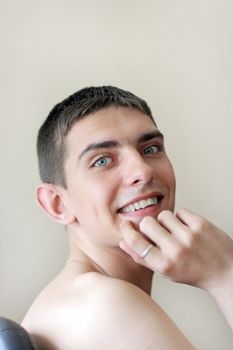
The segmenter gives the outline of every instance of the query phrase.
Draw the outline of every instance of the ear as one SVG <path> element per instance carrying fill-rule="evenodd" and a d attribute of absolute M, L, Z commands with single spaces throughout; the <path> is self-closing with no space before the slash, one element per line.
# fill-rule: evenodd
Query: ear
<path fill-rule="evenodd" d="M 62 191 L 58 186 L 51 184 L 46 183 L 42 183 L 41 185 L 36 188 L 36 199 L 38 204 L 47 215 L 55 221 L 64 225 L 68 225 L 76 220 L 75 215 L 70 212 L 68 207 L 66 206 L 63 198 Z"/>

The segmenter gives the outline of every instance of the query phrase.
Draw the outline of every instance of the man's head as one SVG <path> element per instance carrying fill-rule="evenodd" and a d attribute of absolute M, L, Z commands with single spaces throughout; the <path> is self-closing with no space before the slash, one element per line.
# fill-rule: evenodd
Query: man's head
<path fill-rule="evenodd" d="M 38 146 L 42 179 L 44 183 L 37 188 L 37 199 L 39 204 L 54 220 L 67 226 L 70 231 L 79 232 L 79 236 L 95 245 L 104 245 L 116 246 L 120 238 L 121 225 L 126 221 L 131 221 L 137 226 L 142 218 L 148 215 L 156 217 L 164 209 L 173 209 L 175 192 L 175 179 L 172 167 L 165 151 L 163 136 L 154 121 L 150 110 L 146 103 L 132 94 L 116 88 L 109 87 L 85 89 L 54 108 L 40 131 Z M 50 168 L 47 173 L 46 167 Z"/>
<path fill-rule="evenodd" d="M 38 154 L 40 175 L 43 182 L 60 185 L 66 188 L 66 178 L 64 170 L 64 164 L 66 156 L 66 136 L 74 124 L 78 121 L 100 110 L 111 106 L 116 107 L 127 107 L 137 109 L 149 117 L 153 120 L 151 110 L 145 101 L 130 92 L 111 86 L 104 86 L 100 87 L 93 87 L 85 88 L 73 94 L 55 106 L 49 114 L 39 131 L 37 143 L 37 150 Z"/>

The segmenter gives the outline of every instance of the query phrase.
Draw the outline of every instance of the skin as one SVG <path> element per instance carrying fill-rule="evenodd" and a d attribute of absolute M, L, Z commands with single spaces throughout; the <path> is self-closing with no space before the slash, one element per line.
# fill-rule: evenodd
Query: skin
<path fill-rule="evenodd" d="M 194 348 L 160 307 L 151 299 L 150 294 L 153 272 L 150 268 L 155 268 L 154 259 L 157 247 L 142 261 L 139 256 L 148 244 L 149 239 L 155 240 L 153 229 L 160 237 L 162 215 L 167 212 L 172 213 L 174 207 L 175 187 L 175 179 L 172 167 L 164 149 L 163 140 L 156 127 L 149 117 L 134 109 L 110 107 L 87 117 L 75 124 L 67 135 L 66 142 L 68 156 L 65 162 L 65 169 L 67 188 L 49 184 L 41 184 L 36 191 L 38 204 L 51 218 L 67 227 L 70 250 L 68 260 L 60 274 L 40 293 L 23 320 L 22 325 L 33 335 L 39 346 L 45 350 L 108 349 L 136 349 L 190 350 Z M 136 201 L 156 197 L 160 198 L 158 203 L 134 212 L 124 212 L 123 208 Z M 160 272 L 166 274 L 173 269 L 164 263 Z M 167 245 L 167 256 L 172 256 L 173 245 Z M 177 262 L 176 272 L 179 276 L 178 257 L 172 260 Z"/>
<path fill-rule="evenodd" d="M 165 277 L 176 282 L 189 284 L 200 288 L 208 292 L 213 298 L 219 307 L 233 332 L 233 317 L 232 306 L 233 284 L 233 241 L 226 233 L 204 218 L 186 209 L 181 209 L 175 215 L 170 211 L 164 211 L 159 214 L 156 221 L 153 217 L 146 217 L 141 220 L 138 231 L 129 222 L 123 225 L 122 230 L 124 238 L 120 243 L 121 248 L 131 256 L 136 262 L 145 266 Z M 148 255 L 143 259 L 140 258 L 140 252 L 148 246 L 148 239 L 155 244 Z"/>
<path fill-rule="evenodd" d="M 162 137 L 157 136 L 158 131 L 151 119 L 138 111 L 125 108 L 111 108 L 101 111 L 80 121 L 74 125 L 67 137 L 66 143 L 68 155 L 65 166 L 67 189 L 58 188 L 59 194 L 56 198 L 62 200 L 62 214 L 67 219 L 64 223 L 69 227 L 71 247 L 70 259 L 82 256 L 81 260 L 88 264 L 96 264 L 109 275 L 129 281 L 137 285 L 148 293 L 150 292 L 152 275 L 149 270 L 145 270 L 143 275 L 140 267 L 132 262 L 119 248 L 119 243 L 122 238 L 121 225 L 129 220 L 138 228 L 141 220 L 144 216 L 149 214 L 155 216 L 164 209 L 174 209 L 175 179 L 172 167 L 164 149 Z M 163 197 L 158 204 L 133 213 L 120 213 L 119 209 L 130 203 L 149 197 L 154 196 L 157 192 Z M 108 147 L 97 147 L 90 149 L 90 145 L 102 144 L 108 141 Z M 150 134 L 149 140 L 141 142 L 140 137 Z M 38 193 L 38 197 L 43 194 L 43 188 L 40 188 Z M 151 133 L 157 135 L 152 138 Z M 144 278 L 145 274 L 151 278 Z M 109 148 L 110 140 L 112 144 Z M 60 216 L 56 219 L 61 220 Z"/>

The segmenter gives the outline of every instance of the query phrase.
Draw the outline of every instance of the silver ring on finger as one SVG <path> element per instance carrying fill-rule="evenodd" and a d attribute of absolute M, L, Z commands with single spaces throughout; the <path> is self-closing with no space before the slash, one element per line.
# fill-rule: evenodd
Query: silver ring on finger
<path fill-rule="evenodd" d="M 140 256 L 140 257 L 144 259 L 149 253 L 154 246 L 151 244 L 149 244 L 145 250 L 144 250 Z"/>

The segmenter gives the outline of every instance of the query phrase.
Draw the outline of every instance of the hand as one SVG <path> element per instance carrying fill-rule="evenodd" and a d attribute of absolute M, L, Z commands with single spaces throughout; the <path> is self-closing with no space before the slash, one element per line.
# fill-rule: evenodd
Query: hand
<path fill-rule="evenodd" d="M 177 212 L 176 216 L 170 211 L 165 211 L 161 212 L 156 220 L 151 217 L 146 217 L 142 219 L 139 226 L 140 232 L 136 230 L 131 222 L 125 223 L 122 228 L 124 240 L 120 242 L 120 247 L 133 258 L 136 262 L 145 266 L 165 277 L 177 282 L 190 284 L 201 288 L 210 291 L 220 285 L 222 286 L 229 282 L 229 276 L 233 277 L 233 240 L 221 230 L 205 219 L 197 215 L 186 209 L 182 209 Z M 145 258 L 139 257 L 142 253 L 151 242 L 154 246 Z"/>

